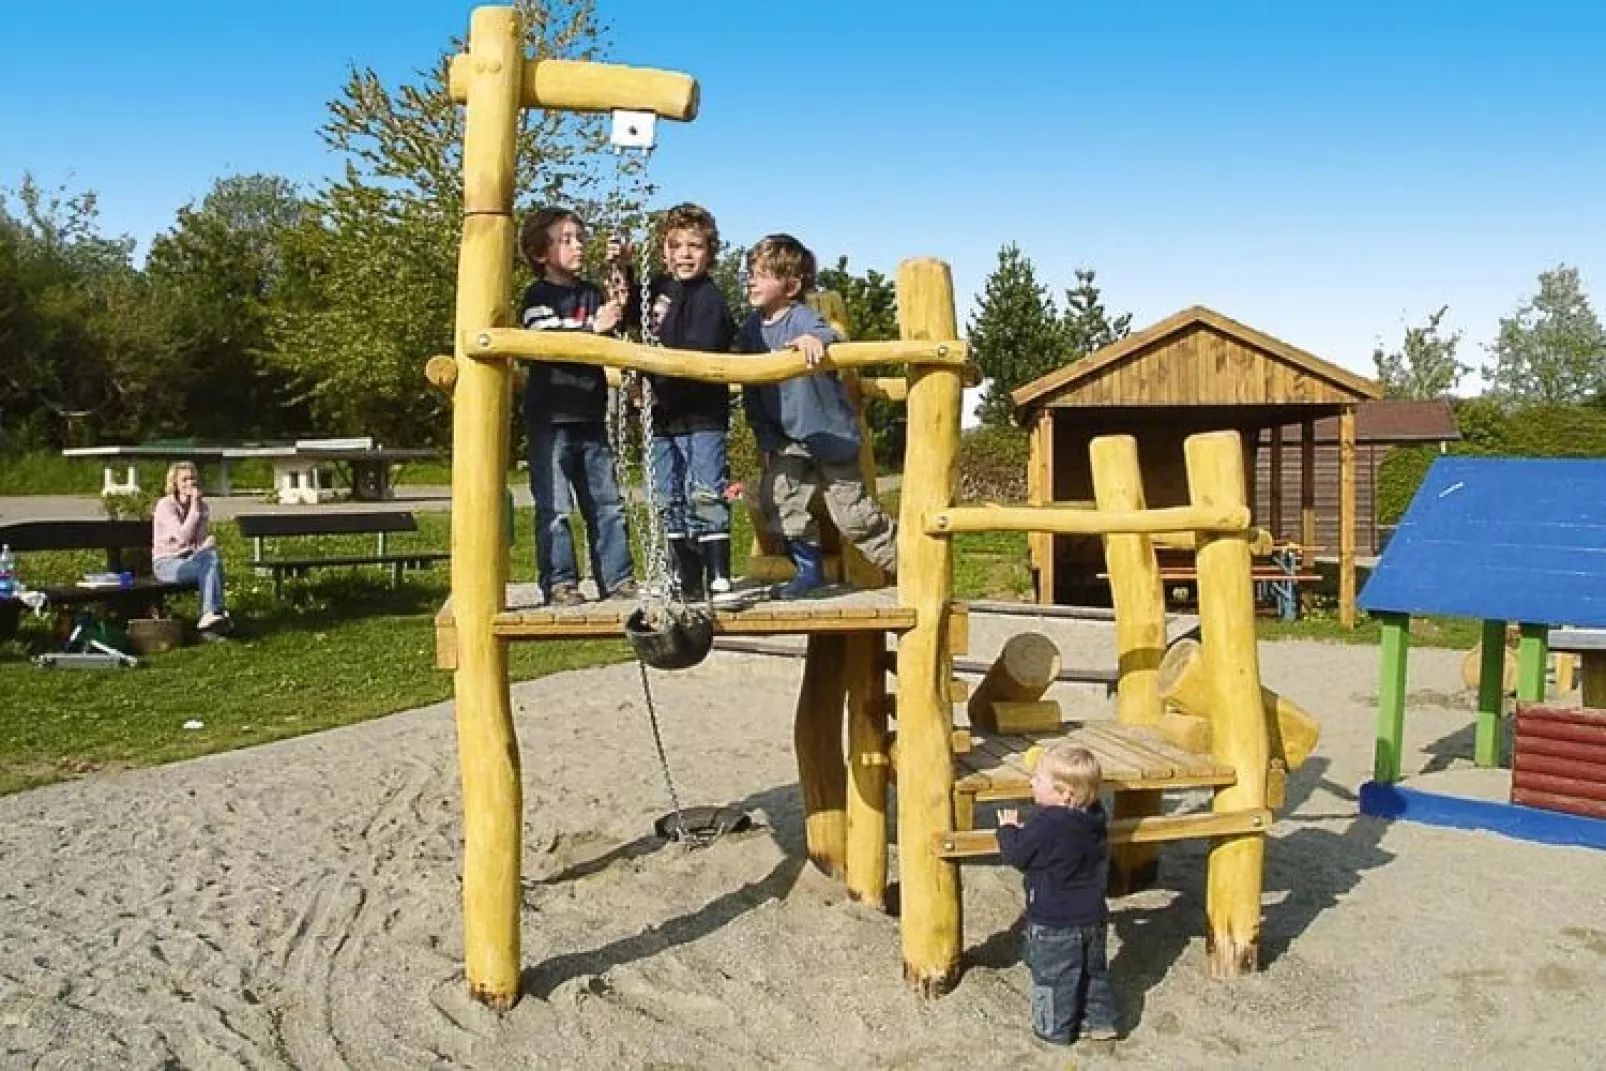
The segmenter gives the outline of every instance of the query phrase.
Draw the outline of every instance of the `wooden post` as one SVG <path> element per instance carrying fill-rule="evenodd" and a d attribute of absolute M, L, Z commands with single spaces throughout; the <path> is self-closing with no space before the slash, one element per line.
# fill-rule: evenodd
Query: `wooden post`
<path fill-rule="evenodd" d="M 842 745 L 846 644 L 842 633 L 813 633 L 808 636 L 803 678 L 796 707 L 794 740 L 805 815 L 807 850 L 811 860 L 827 875 L 842 877 L 846 869 L 846 773 Z"/>
<path fill-rule="evenodd" d="M 1061 659 L 1057 644 L 1042 633 L 1024 632 L 1011 636 L 968 700 L 967 713 L 972 730 L 998 732 L 992 707 L 995 702 L 1025 702 L 1038 699 L 1054 681 L 1060 669 Z"/>
<path fill-rule="evenodd" d="M 1484 620 L 1481 631 L 1481 668 L 1478 677 L 1478 700 L 1475 727 L 1475 761 L 1478 766 L 1495 767 L 1500 765 L 1502 748 L 1501 727 L 1504 709 L 1506 648 L 1505 637 L 1507 623 L 1503 620 Z"/>
<path fill-rule="evenodd" d="M 1308 419 L 1301 422 L 1300 461 L 1300 538 L 1302 546 L 1301 569 L 1309 573 L 1315 566 L 1315 550 L 1318 540 L 1315 501 L 1315 420 Z"/>
<path fill-rule="evenodd" d="M 877 498 L 878 475 L 875 460 L 873 436 L 867 417 L 867 407 L 858 372 L 851 371 L 840 374 L 843 385 L 856 412 L 860 441 L 858 460 L 861 478 L 870 495 Z M 848 541 L 842 540 L 840 552 L 843 583 L 858 590 L 886 587 L 886 575 Z M 808 302 L 846 341 L 851 339 L 847 319 L 847 310 L 843 296 L 833 291 L 815 291 L 808 296 Z"/>
<path fill-rule="evenodd" d="M 1269 513 L 1266 527 L 1270 532 L 1274 540 L 1280 539 L 1283 528 L 1284 488 L 1284 428 L 1280 424 L 1270 429 L 1269 472 Z"/>
<path fill-rule="evenodd" d="M 1165 652 L 1164 590 L 1151 538 L 1142 534 L 1106 535 L 1103 540 L 1114 609 L 1118 669 L 1116 722 L 1150 726 L 1158 722 L 1163 711 L 1158 684 L 1158 669 Z M 1130 436 L 1101 436 L 1092 440 L 1089 451 L 1096 506 L 1101 510 L 1143 510 L 1145 498 L 1136 439 Z M 1108 887 L 1111 896 L 1123 896 L 1151 886 L 1158 880 L 1159 845 L 1151 842 L 1116 846 L 1111 853 Z M 1140 818 L 1162 813 L 1161 791 L 1129 791 L 1115 794 L 1113 819 Z"/>
<path fill-rule="evenodd" d="M 847 633 L 844 663 L 846 680 L 848 729 L 846 884 L 850 898 L 878 909 L 884 909 L 888 856 L 887 804 L 888 790 L 888 767 L 885 760 L 887 725 L 885 678 L 885 635 L 879 632 Z"/>
<path fill-rule="evenodd" d="M 1355 627 L 1356 599 L 1355 552 L 1357 516 L 1356 495 L 1355 406 L 1346 406 L 1339 415 L 1340 508 L 1339 606 L 1341 627 L 1348 629 Z"/>
<path fill-rule="evenodd" d="M 900 507 L 898 588 L 900 604 L 916 610 L 916 626 L 902 635 L 898 647 L 898 823 L 902 947 L 906 982 L 925 996 L 945 993 L 959 978 L 962 931 L 959 872 L 955 863 L 936 854 L 935 836 L 953 830 L 950 679 L 951 667 L 948 621 L 952 588 L 951 539 L 927 534 L 923 520 L 929 513 L 951 506 L 956 487 L 961 401 L 960 369 L 929 364 L 911 368 L 907 408 L 908 444 Z M 954 340 L 958 335 L 949 265 L 935 259 L 911 259 L 900 265 L 897 290 L 901 335 L 906 340 Z"/>
<path fill-rule="evenodd" d="M 1040 505 L 1055 501 L 1053 483 L 1054 457 L 1053 410 L 1045 405 L 1036 411 L 1032 424 L 1028 468 L 1028 503 Z M 1051 606 L 1055 601 L 1055 535 L 1049 532 L 1033 532 L 1027 536 L 1032 566 L 1036 573 L 1037 603 Z"/>
<path fill-rule="evenodd" d="M 453 414 L 452 600 L 457 640 L 455 700 L 463 800 L 463 891 L 466 974 L 472 997 L 495 1008 L 508 1008 L 518 1000 L 520 965 L 521 766 L 508 692 L 506 645 L 493 634 L 493 618 L 505 605 L 501 566 L 508 558 L 502 514 L 508 451 L 511 369 L 508 361 L 468 358 L 459 345 Z M 515 144 L 522 65 L 520 24 L 512 8 L 480 7 L 473 11 L 469 41 L 470 73 L 464 140 L 464 221 L 457 281 L 456 334 L 510 323 L 509 297 L 516 229 L 512 215 Z"/>
<path fill-rule="evenodd" d="M 1220 715 L 1212 730 L 1214 756 L 1235 771 L 1236 782 L 1215 792 L 1212 808 L 1217 813 L 1265 810 L 1267 797 L 1268 737 L 1262 703 L 1255 621 L 1249 532 L 1233 534 L 1199 534 L 1197 557 L 1200 620 L 1205 666 L 1220 704 Z M 1258 964 L 1260 912 L 1265 843 L 1261 832 L 1212 840 L 1207 863 L 1207 957 L 1213 977 L 1228 978 L 1252 972 Z M 1237 432 L 1219 432 L 1190 436 L 1184 444 L 1190 499 L 1197 506 L 1239 506 L 1246 501 L 1244 456 Z"/>
<path fill-rule="evenodd" d="M 1519 627 L 1517 691 L 1516 700 L 1522 703 L 1542 703 L 1546 697 L 1548 650 L 1548 628 L 1546 624 L 1522 623 Z"/>
<path fill-rule="evenodd" d="M 1374 780 L 1381 783 L 1392 783 L 1400 778 L 1402 761 L 1404 709 L 1409 645 L 1409 614 L 1379 614 L 1381 622 L 1381 663 L 1378 690 L 1378 706 L 1374 756 Z"/>
<path fill-rule="evenodd" d="M 1581 651 L 1580 683 L 1582 704 L 1586 707 L 1597 709 L 1606 708 L 1606 651 Z"/>

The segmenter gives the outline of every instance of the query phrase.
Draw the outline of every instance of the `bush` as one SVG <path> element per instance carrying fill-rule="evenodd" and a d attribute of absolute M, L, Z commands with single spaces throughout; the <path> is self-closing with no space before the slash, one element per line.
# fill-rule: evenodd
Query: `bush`
<path fill-rule="evenodd" d="M 1029 438 L 1026 432 L 1014 427 L 983 426 L 965 431 L 961 436 L 958 457 L 960 499 L 964 501 L 983 501 L 1021 503 L 1027 499 L 1026 477 L 1029 459 Z"/>

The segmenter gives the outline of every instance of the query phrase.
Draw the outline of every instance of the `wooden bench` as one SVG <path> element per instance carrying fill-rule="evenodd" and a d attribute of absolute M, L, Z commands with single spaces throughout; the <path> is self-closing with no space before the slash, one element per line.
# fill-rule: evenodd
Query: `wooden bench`
<path fill-rule="evenodd" d="M 1287 548 L 1280 548 L 1267 557 L 1257 556 L 1251 567 L 1251 578 L 1256 590 L 1258 604 L 1270 604 L 1284 620 L 1296 620 L 1299 615 L 1298 589 L 1304 585 L 1320 583 L 1323 579 L 1320 574 L 1301 570 L 1291 564 L 1294 559 L 1287 557 Z M 1166 592 L 1167 602 L 1171 602 L 1173 585 L 1192 587 L 1197 586 L 1198 576 L 1192 552 L 1157 547 L 1156 556 L 1161 580 Z M 1108 573 L 1099 573 L 1099 579 L 1108 579 Z"/>
<path fill-rule="evenodd" d="M 150 520 L 80 520 L 31 520 L 0 525 L 0 545 L 9 545 L 18 558 L 18 579 L 30 589 L 45 595 L 46 607 L 64 611 L 77 606 L 100 604 L 126 617 L 149 616 L 160 611 L 167 595 L 196 588 L 194 583 L 167 583 L 154 578 L 151 570 L 152 524 Z M 105 572 L 133 574 L 128 585 L 85 587 L 76 583 L 56 586 L 41 584 L 30 577 L 27 555 L 31 553 L 98 550 L 105 551 Z M 15 636 L 24 606 L 18 599 L 0 600 L 0 640 Z"/>
<path fill-rule="evenodd" d="M 275 597 L 280 596 L 284 576 L 305 576 L 316 568 L 376 565 L 390 569 L 392 585 L 398 584 L 405 569 L 430 569 L 436 561 L 449 560 L 449 552 L 431 551 L 390 552 L 387 539 L 392 534 L 417 532 L 417 523 L 412 513 L 404 511 L 378 511 L 305 514 L 299 513 L 241 515 L 235 518 L 240 534 L 252 541 L 251 565 L 259 575 L 273 576 Z M 270 557 L 266 541 L 280 538 L 338 536 L 344 535 L 375 535 L 376 545 L 373 554 L 305 555 Z"/>

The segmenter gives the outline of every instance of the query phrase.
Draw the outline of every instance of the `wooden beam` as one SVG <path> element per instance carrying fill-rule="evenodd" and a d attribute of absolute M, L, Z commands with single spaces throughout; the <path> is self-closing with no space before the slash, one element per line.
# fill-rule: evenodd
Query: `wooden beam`
<path fill-rule="evenodd" d="M 847 733 L 846 888 L 851 899 L 878 909 L 884 909 L 888 864 L 887 814 L 889 769 L 887 720 L 883 702 L 885 696 L 884 633 L 858 633 L 844 637 L 847 708 Z"/>
<path fill-rule="evenodd" d="M 700 92 L 696 81 L 687 74 L 647 68 L 569 60 L 524 58 L 517 73 L 520 90 L 517 107 L 570 111 L 647 111 L 670 120 L 689 121 L 697 116 Z M 452 101 L 466 103 L 473 75 L 485 65 L 471 52 L 454 56 L 449 65 L 448 86 Z"/>
<path fill-rule="evenodd" d="M 1283 529 L 1284 487 L 1284 429 L 1281 424 L 1270 428 L 1268 528 L 1275 540 Z"/>
<path fill-rule="evenodd" d="M 828 876 L 843 877 L 846 871 L 847 839 L 847 778 L 842 739 L 847 682 L 844 666 L 847 648 L 845 634 L 816 633 L 808 636 L 803 677 L 795 711 L 794 740 L 804 812 L 807 850 L 811 860 Z"/>
<path fill-rule="evenodd" d="M 798 351 L 789 349 L 758 355 L 726 355 L 649 346 L 581 332 L 532 331 L 521 329 L 489 327 L 461 332 L 463 351 L 477 358 L 508 358 L 614 367 L 716 383 L 769 384 L 820 371 L 836 371 L 882 364 L 962 368 L 969 350 L 961 340 L 844 342 L 827 346 L 825 359 L 817 366 L 809 366 Z"/>
<path fill-rule="evenodd" d="M 1318 539 L 1315 500 L 1315 421 L 1310 419 L 1301 422 L 1300 459 L 1300 517 L 1301 569 L 1309 573 L 1315 566 L 1315 551 Z"/>
<path fill-rule="evenodd" d="M 1382 783 L 1391 783 L 1400 779 L 1402 761 L 1404 709 L 1409 645 L 1409 614 L 1379 614 L 1382 628 L 1381 653 L 1373 780 Z M 1497 650 L 1503 650 L 1503 641 L 1495 645 Z"/>
<path fill-rule="evenodd" d="M 1216 812 L 1180 815 L 1151 816 L 1111 820 L 1108 824 L 1110 845 L 1152 844 L 1175 840 L 1229 837 L 1267 833 L 1274 822 L 1270 810 L 1259 809 L 1239 812 Z M 938 854 L 951 859 L 980 857 L 998 854 L 996 830 L 968 830 L 937 835 L 934 840 Z"/>
<path fill-rule="evenodd" d="M 973 728 L 993 732 L 1001 732 L 994 717 L 993 706 L 995 702 L 1029 702 L 1039 699 L 1054 682 L 1060 669 L 1061 659 L 1058 647 L 1049 637 L 1037 632 L 1021 632 L 1010 637 L 970 698 L 967 709 L 970 724 Z"/>
<path fill-rule="evenodd" d="M 1341 627 L 1348 629 L 1356 625 L 1356 572 L 1355 557 L 1357 516 L 1356 491 L 1355 406 L 1346 406 L 1339 415 L 1340 508 L 1339 613 Z"/>
<path fill-rule="evenodd" d="M 1138 510 L 1092 510 L 1046 506 L 959 506 L 932 511 L 924 517 L 924 531 L 935 536 L 972 532 L 1017 531 L 1080 535 L 1146 534 L 1161 532 L 1197 531 L 1242 534 L 1251 530 L 1248 507 L 1241 505 L 1214 507 L 1186 506 Z"/>

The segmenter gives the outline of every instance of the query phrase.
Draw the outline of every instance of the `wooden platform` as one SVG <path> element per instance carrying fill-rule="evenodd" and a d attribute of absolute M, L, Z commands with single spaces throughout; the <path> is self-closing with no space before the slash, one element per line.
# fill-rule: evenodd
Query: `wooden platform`
<path fill-rule="evenodd" d="M 915 627 L 915 610 L 897 604 L 895 589 L 867 590 L 844 589 L 838 594 L 792 602 L 763 602 L 741 611 L 718 611 L 715 615 L 715 633 L 726 635 L 763 635 L 830 632 L 903 632 Z M 636 607 L 632 600 L 611 600 L 563 608 L 542 606 L 537 584 L 509 584 L 505 610 L 494 617 L 494 634 L 515 641 L 590 638 L 622 638 L 624 622 Z M 437 668 L 455 669 L 455 625 L 450 598 L 435 617 Z M 956 602 L 952 619 L 955 651 L 963 651 L 968 608 Z"/>
<path fill-rule="evenodd" d="M 1091 750 L 1098 757 L 1107 787 L 1117 790 L 1154 790 L 1232 785 L 1237 780 L 1233 768 L 1219 764 L 1211 755 L 1188 753 L 1147 728 L 1119 725 L 1110 721 L 1066 722 L 1059 733 L 1020 735 L 985 734 L 971 729 L 971 751 L 957 757 L 955 793 L 980 802 L 1031 799 L 1030 774 L 1025 765 L 1025 753 L 1032 745 L 1064 737 Z"/>

